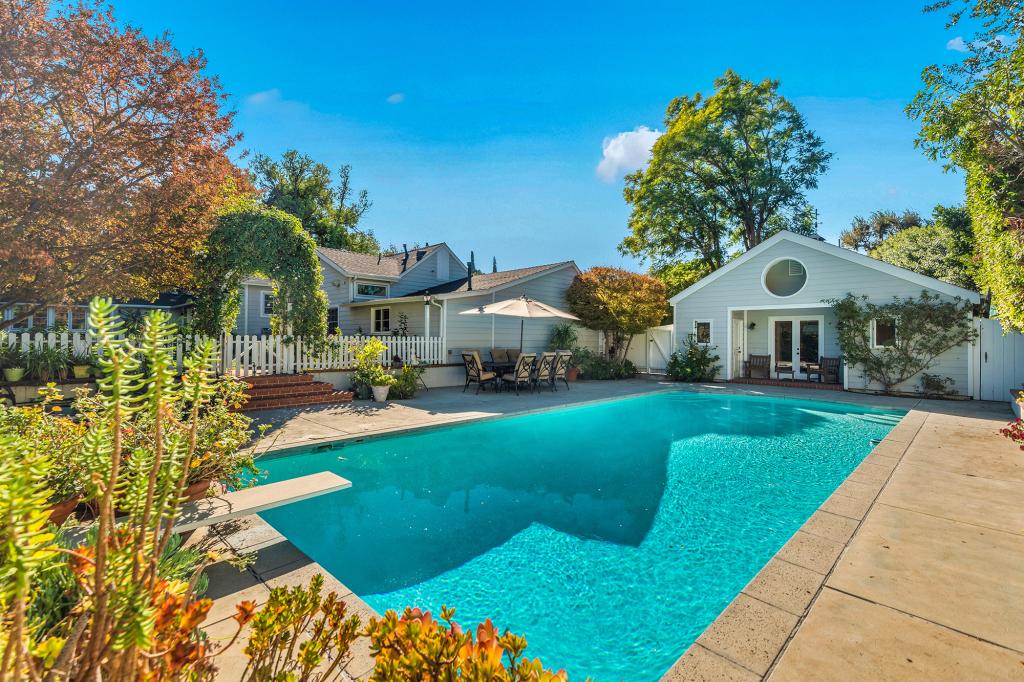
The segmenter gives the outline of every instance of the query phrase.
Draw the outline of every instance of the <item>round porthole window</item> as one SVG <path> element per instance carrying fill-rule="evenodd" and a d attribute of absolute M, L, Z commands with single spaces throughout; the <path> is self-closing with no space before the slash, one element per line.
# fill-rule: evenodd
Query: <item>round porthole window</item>
<path fill-rule="evenodd" d="M 805 286 L 807 278 L 806 270 L 801 262 L 794 259 L 786 259 L 775 261 L 765 270 L 763 283 L 766 290 L 777 297 L 789 297 L 799 292 Z"/>

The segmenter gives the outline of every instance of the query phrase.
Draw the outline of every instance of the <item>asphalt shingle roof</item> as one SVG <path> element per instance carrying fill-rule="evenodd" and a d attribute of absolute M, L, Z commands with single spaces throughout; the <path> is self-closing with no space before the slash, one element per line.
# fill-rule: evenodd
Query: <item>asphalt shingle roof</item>
<path fill-rule="evenodd" d="M 563 267 L 573 262 L 571 261 L 535 266 L 492 273 L 478 273 L 472 277 L 473 291 L 484 291 L 513 282 L 519 279 L 538 273 Z M 468 278 L 462 278 L 440 284 L 429 288 L 407 294 L 404 296 L 417 296 L 429 294 L 443 294 L 469 291 Z"/>
<path fill-rule="evenodd" d="M 408 254 L 401 252 L 394 254 L 379 255 L 362 253 L 345 250 L 322 247 L 320 249 L 324 256 L 347 272 L 360 275 L 375 276 L 397 277 L 431 253 L 442 247 L 441 243 L 409 250 Z"/>

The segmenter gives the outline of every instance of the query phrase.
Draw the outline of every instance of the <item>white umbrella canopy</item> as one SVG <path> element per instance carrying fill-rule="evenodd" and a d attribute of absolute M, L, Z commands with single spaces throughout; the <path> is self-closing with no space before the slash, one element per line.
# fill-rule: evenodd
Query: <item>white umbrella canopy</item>
<path fill-rule="evenodd" d="M 574 320 L 580 319 L 569 313 L 530 298 L 524 295 L 519 297 L 496 302 L 462 311 L 459 315 L 495 315 L 526 318 L 560 318 Z M 520 350 L 522 350 L 525 319 L 522 320 L 521 327 Z"/>

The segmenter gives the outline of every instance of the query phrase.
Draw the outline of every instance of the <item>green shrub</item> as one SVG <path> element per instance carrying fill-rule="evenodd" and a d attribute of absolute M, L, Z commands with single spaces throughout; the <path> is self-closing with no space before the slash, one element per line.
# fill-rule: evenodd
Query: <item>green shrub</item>
<path fill-rule="evenodd" d="M 389 397 L 393 399 L 407 399 L 414 398 L 418 389 L 420 377 L 424 374 L 424 368 L 405 364 L 394 378 L 396 382 L 391 386 Z"/>
<path fill-rule="evenodd" d="M 588 380 L 615 380 L 633 378 L 637 373 L 637 369 L 633 363 L 627 359 L 619 360 L 606 357 L 584 348 L 578 348 L 574 356 L 574 364 L 579 368 L 580 378 Z"/>
<path fill-rule="evenodd" d="M 693 335 L 689 334 L 683 348 L 679 351 L 672 353 L 666 371 L 669 378 L 675 381 L 696 382 L 713 381 L 721 367 L 717 362 L 720 358 L 714 351 L 714 347 L 707 344 L 697 344 Z"/>

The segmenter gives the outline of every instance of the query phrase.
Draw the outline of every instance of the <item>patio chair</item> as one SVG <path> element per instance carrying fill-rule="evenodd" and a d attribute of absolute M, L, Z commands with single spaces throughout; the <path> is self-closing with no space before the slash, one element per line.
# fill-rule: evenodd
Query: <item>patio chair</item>
<path fill-rule="evenodd" d="M 463 393 L 471 383 L 477 383 L 477 388 L 476 393 L 478 394 L 483 385 L 488 384 L 497 387 L 497 373 L 485 370 L 479 356 L 479 352 L 475 351 L 464 351 L 462 354 L 466 372 L 466 380 Z"/>
<path fill-rule="evenodd" d="M 808 380 L 817 375 L 819 383 L 839 383 L 840 358 L 836 357 L 821 357 L 817 364 L 808 365 L 807 372 Z"/>
<path fill-rule="evenodd" d="M 556 351 L 556 358 L 553 366 L 552 373 L 551 383 L 553 390 L 557 390 L 556 382 L 561 379 L 565 385 L 567 390 L 569 390 L 569 383 L 567 379 L 567 371 L 572 358 L 572 351 Z"/>
<path fill-rule="evenodd" d="M 522 384 L 533 389 L 532 377 L 533 375 L 533 365 L 536 353 L 523 353 L 518 356 L 516 363 L 512 371 L 502 376 L 502 385 L 510 385 L 514 386 L 516 394 L 519 395 L 519 389 Z"/>
<path fill-rule="evenodd" d="M 490 353 L 491 361 L 496 364 L 504 364 L 509 362 L 508 353 L 508 349 L 498 348 L 491 348 Z"/>
<path fill-rule="evenodd" d="M 794 363 L 781 361 L 775 363 L 774 371 L 775 371 L 777 379 L 781 380 L 781 375 L 788 374 L 791 380 L 795 380 L 795 374 Z"/>
<path fill-rule="evenodd" d="M 544 352 L 537 361 L 535 369 L 533 373 L 532 381 L 534 388 L 538 387 L 542 382 L 552 389 L 550 390 L 555 390 L 554 385 L 554 367 L 557 354 L 554 352 Z"/>
<path fill-rule="evenodd" d="M 521 349 L 507 349 L 507 357 L 509 363 L 516 363 L 521 353 Z"/>
<path fill-rule="evenodd" d="M 771 355 L 758 355 L 750 354 L 747 369 L 747 376 L 751 378 L 755 378 L 755 372 L 763 373 L 765 380 L 770 378 Z"/>

